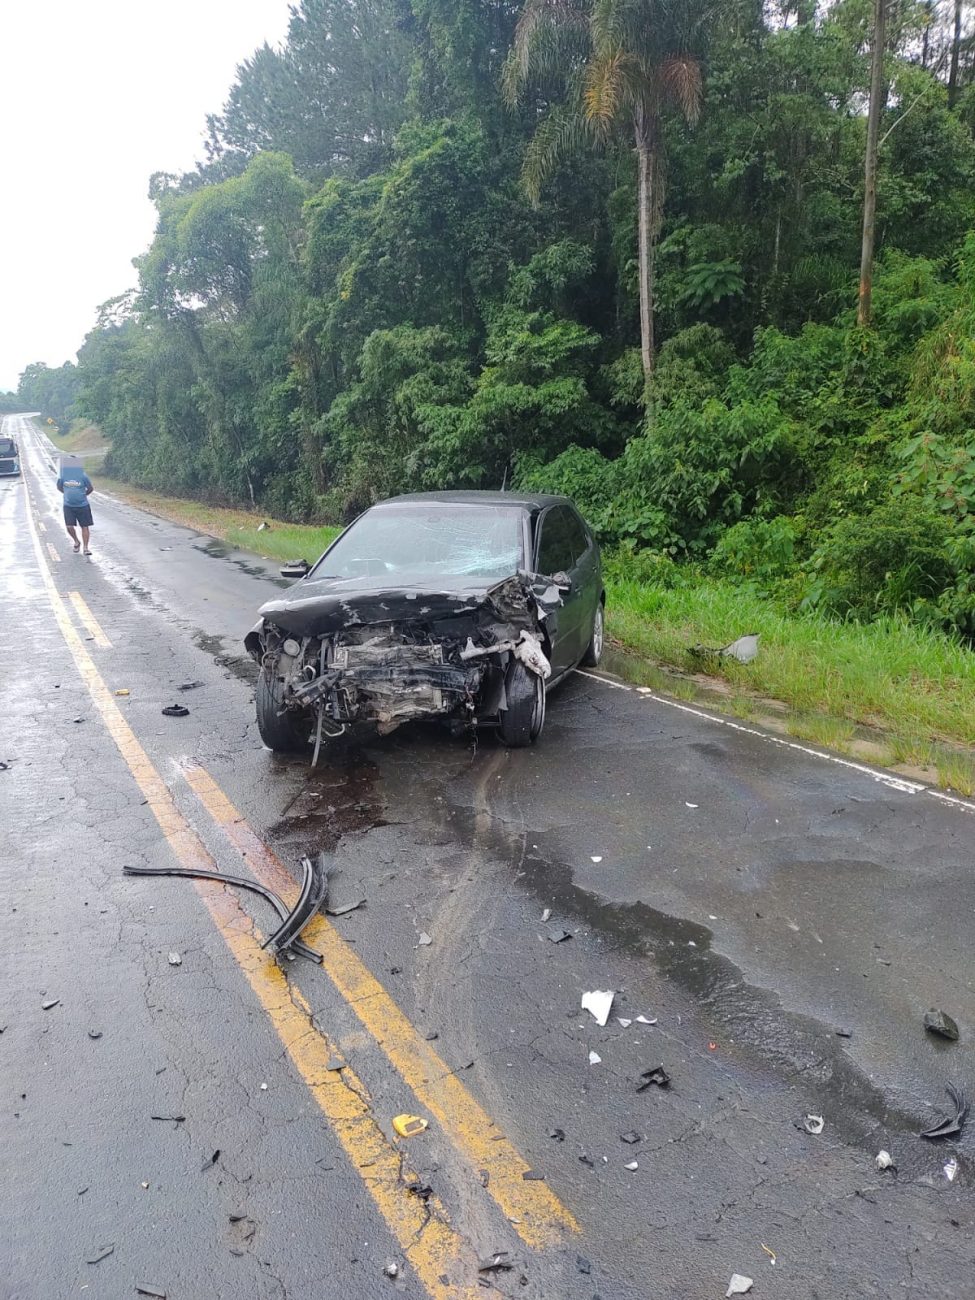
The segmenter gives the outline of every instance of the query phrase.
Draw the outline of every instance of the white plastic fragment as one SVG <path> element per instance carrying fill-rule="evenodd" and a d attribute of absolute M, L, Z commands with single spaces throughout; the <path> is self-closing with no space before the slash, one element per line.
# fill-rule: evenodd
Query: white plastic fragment
<path fill-rule="evenodd" d="M 552 912 L 552 908 L 545 908 L 541 916 L 541 923 L 546 923 L 551 918 Z"/>
<path fill-rule="evenodd" d="M 894 1163 L 892 1157 L 888 1151 L 881 1149 L 875 1158 L 876 1167 L 880 1172 L 894 1167 Z"/>
<path fill-rule="evenodd" d="M 749 663 L 758 655 L 759 636 L 755 634 L 745 634 L 718 651 L 719 655 L 726 657 L 731 657 L 743 664 Z"/>
<path fill-rule="evenodd" d="M 182 958 L 178 952 L 173 951 L 168 954 L 168 961 L 170 965 L 177 966 L 182 965 Z"/>
<path fill-rule="evenodd" d="M 605 1027 L 612 1007 L 615 994 L 612 990 L 602 991 L 596 990 L 584 993 L 581 1000 L 582 1009 L 589 1010 L 600 1027 Z"/>
<path fill-rule="evenodd" d="M 433 942 L 431 937 L 425 932 L 421 932 L 418 937 L 418 946 L 430 946 Z"/>
<path fill-rule="evenodd" d="M 958 1162 L 956 1158 L 952 1157 L 943 1167 L 944 1174 L 949 1182 L 953 1182 L 958 1172 Z"/>
<path fill-rule="evenodd" d="M 639 1168 L 638 1163 L 636 1160 L 629 1162 L 625 1165 L 625 1169 L 629 1171 L 635 1171 Z"/>
<path fill-rule="evenodd" d="M 726 1298 L 733 1296 L 747 1293 L 751 1288 L 754 1280 L 746 1276 L 735 1273 L 731 1277 L 728 1288 L 726 1292 Z"/>
<path fill-rule="evenodd" d="M 265 1081 L 260 1084 L 260 1090 L 264 1090 L 264 1091 L 268 1090 L 268 1085 Z"/>
<path fill-rule="evenodd" d="M 700 806 L 698 804 L 685 801 L 685 806 L 690 809 L 696 809 Z"/>
<path fill-rule="evenodd" d="M 590 1050 L 588 1057 L 590 1065 L 600 1064 L 602 1059 L 594 1050 Z"/>
<path fill-rule="evenodd" d="M 635 1018 L 637 1023 L 648 1025 L 654 1025 L 658 1022 L 658 1018 L 648 1018 L 642 1014 Z"/>
<path fill-rule="evenodd" d="M 602 857 L 603 856 L 595 855 L 591 856 L 591 860 L 594 864 L 598 864 L 603 860 Z"/>
<path fill-rule="evenodd" d="M 624 1029 L 629 1027 L 631 1024 L 633 1020 L 621 1017 L 617 1017 L 618 1022 Z"/>
<path fill-rule="evenodd" d="M 804 1118 L 803 1124 L 806 1131 L 812 1135 L 818 1135 L 822 1133 L 825 1125 L 824 1117 L 812 1114 L 807 1114 Z"/>

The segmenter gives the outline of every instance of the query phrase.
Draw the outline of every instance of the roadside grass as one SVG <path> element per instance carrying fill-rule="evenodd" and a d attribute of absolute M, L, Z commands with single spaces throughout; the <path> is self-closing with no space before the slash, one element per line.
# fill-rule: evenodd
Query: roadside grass
<path fill-rule="evenodd" d="M 967 797 L 975 793 L 975 764 L 969 756 L 962 754 L 942 754 L 935 760 L 939 786 Z"/>
<path fill-rule="evenodd" d="M 38 428 L 49 436 L 56 447 L 82 459 L 101 458 L 109 450 L 110 446 L 98 427 L 76 418 L 68 430 L 55 433 L 52 427 L 35 420 Z"/>
<path fill-rule="evenodd" d="M 628 650 L 683 671 L 696 671 L 698 665 L 686 652 L 693 644 L 722 645 L 745 633 L 757 633 L 762 637 L 758 657 L 748 666 L 722 660 L 712 671 L 739 692 L 745 691 L 783 701 L 797 715 L 883 729 L 903 738 L 912 737 L 975 746 L 975 653 L 944 635 L 895 620 L 866 624 L 838 623 L 810 616 L 792 615 L 747 589 L 712 581 L 685 588 L 664 590 L 634 582 L 612 581 L 607 590 L 608 632 Z"/>
<path fill-rule="evenodd" d="M 276 520 L 262 514 L 181 498 L 167 496 L 95 473 L 91 474 L 96 491 L 103 491 L 143 510 L 221 540 L 236 548 L 250 551 L 267 559 L 285 561 L 304 558 L 312 563 L 342 530 L 333 526 L 298 525 Z M 259 530 L 262 523 L 268 526 Z"/>
<path fill-rule="evenodd" d="M 848 751 L 855 729 L 853 722 L 818 714 L 807 715 L 796 714 L 789 718 L 786 727 L 788 734 L 795 738 L 807 741 L 838 751 Z"/>

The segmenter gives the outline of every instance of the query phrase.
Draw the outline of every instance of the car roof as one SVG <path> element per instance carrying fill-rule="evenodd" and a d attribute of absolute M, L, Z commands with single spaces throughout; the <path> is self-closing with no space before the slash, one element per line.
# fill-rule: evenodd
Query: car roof
<path fill-rule="evenodd" d="M 392 504 L 429 503 L 440 503 L 454 505 L 511 506 L 520 507 L 533 515 L 554 504 L 571 503 L 567 497 L 553 494 L 481 490 L 454 490 L 404 494 L 376 504 L 373 509 Z"/>

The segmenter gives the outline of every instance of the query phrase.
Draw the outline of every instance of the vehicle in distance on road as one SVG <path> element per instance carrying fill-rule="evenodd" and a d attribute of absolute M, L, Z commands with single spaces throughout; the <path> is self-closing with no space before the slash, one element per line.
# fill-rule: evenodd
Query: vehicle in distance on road
<path fill-rule="evenodd" d="M 19 455 L 18 446 L 14 439 L 5 436 L 0 438 L 0 476 L 14 476 L 20 474 Z"/>
<path fill-rule="evenodd" d="M 312 568 L 303 560 L 280 570 L 284 576 L 300 578 L 285 594 L 261 606 L 261 618 L 244 643 L 260 668 L 256 691 L 257 724 L 264 743 L 275 751 L 299 750 L 339 733 L 356 722 L 370 723 L 385 734 L 409 719 L 440 717 L 458 725 L 495 724 L 507 746 L 526 746 L 537 739 L 544 725 L 546 691 L 579 664 L 596 665 L 602 651 L 604 596 L 599 549 L 592 532 L 568 498 L 544 495 L 470 491 L 414 494 L 394 498 L 369 508 L 330 545 Z"/>

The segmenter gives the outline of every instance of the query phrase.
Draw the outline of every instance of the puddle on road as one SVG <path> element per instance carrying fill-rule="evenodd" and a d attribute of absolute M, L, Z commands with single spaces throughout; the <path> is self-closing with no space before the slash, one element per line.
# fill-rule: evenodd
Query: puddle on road
<path fill-rule="evenodd" d="M 291 586 L 290 581 L 268 571 L 262 564 L 250 563 L 238 557 L 241 553 L 228 544 L 216 539 L 208 537 L 204 534 L 197 534 L 201 541 L 192 543 L 193 549 L 212 558 L 227 560 L 248 576 L 262 579 L 281 588 Z"/>
<path fill-rule="evenodd" d="M 256 684 L 259 673 L 259 667 L 249 655 L 242 651 L 238 654 L 226 653 L 226 639 L 218 635 L 208 633 L 200 629 L 195 629 L 191 634 L 193 643 L 196 647 L 212 657 L 216 666 L 225 668 L 237 679 L 251 686 Z"/>

